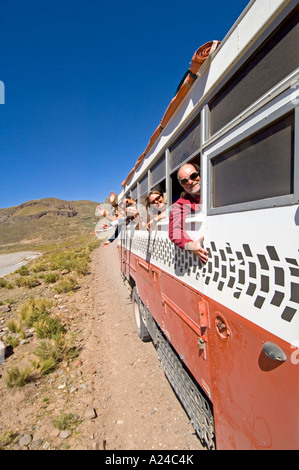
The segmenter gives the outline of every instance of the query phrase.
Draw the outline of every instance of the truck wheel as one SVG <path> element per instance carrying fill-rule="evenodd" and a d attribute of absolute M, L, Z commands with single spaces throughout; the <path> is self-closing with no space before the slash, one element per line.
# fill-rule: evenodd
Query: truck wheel
<path fill-rule="evenodd" d="M 139 337 L 143 342 L 147 342 L 151 341 L 151 337 L 143 321 L 140 309 L 141 301 L 139 296 L 138 295 L 136 287 L 134 287 L 132 293 L 133 312 L 134 316 L 136 330 Z"/>

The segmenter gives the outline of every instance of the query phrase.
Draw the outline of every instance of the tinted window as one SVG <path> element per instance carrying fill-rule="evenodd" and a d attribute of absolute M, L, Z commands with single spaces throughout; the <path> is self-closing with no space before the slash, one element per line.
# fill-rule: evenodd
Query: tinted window
<path fill-rule="evenodd" d="M 190 126 L 184 133 L 170 148 L 170 160 L 171 170 L 175 169 L 189 157 L 199 149 L 200 145 L 200 131 L 201 133 L 200 124 L 200 115 Z"/>
<path fill-rule="evenodd" d="M 152 175 L 152 186 L 154 186 L 160 181 L 165 178 L 165 158 L 164 155 L 152 169 L 151 171 Z"/>
<path fill-rule="evenodd" d="M 231 149 L 220 156 L 211 160 L 212 167 L 213 189 L 212 201 L 214 208 L 235 204 L 292 194 L 293 190 L 294 152 L 294 115 L 291 114 Z"/>
<path fill-rule="evenodd" d="M 140 182 L 140 196 L 142 196 L 148 193 L 148 175 L 146 175 Z"/>
<path fill-rule="evenodd" d="M 298 67 L 299 61 L 299 29 L 298 25 L 299 9 L 297 8 L 292 15 L 270 38 L 245 64 L 220 92 L 216 96 L 210 104 L 210 136 L 219 130 L 284 78 Z"/>
<path fill-rule="evenodd" d="M 131 197 L 135 200 L 137 200 L 137 184 L 131 191 Z"/>

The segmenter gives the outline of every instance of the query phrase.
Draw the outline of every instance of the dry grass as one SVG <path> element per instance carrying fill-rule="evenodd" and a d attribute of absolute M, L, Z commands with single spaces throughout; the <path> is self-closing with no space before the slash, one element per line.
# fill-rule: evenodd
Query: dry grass
<path fill-rule="evenodd" d="M 64 249 L 45 255 L 18 270 L 16 274 L 10 275 L 1 280 L 0 287 L 0 305 L 5 303 L 14 305 L 14 310 L 17 314 L 17 318 L 8 316 L 6 327 L 8 331 L 4 338 L 5 344 L 11 346 L 14 350 L 20 347 L 21 340 L 26 339 L 26 331 L 33 330 L 36 338 L 40 341 L 31 358 L 30 365 L 14 366 L 6 370 L 5 382 L 8 388 L 21 387 L 40 376 L 53 372 L 61 362 L 70 361 L 77 357 L 79 352 L 74 345 L 74 338 L 70 338 L 67 330 L 58 317 L 53 314 L 54 301 L 49 299 L 56 293 L 71 293 L 80 287 L 80 279 L 89 272 L 90 256 L 91 251 L 99 246 L 99 242 L 91 239 L 90 243 L 85 243 L 68 250 Z M 29 290 L 32 296 L 26 301 L 14 300 L 20 292 L 24 298 Z M 45 296 L 34 297 L 34 293 L 37 286 L 44 291 Z M 8 284 L 12 285 L 11 298 L 5 297 L 8 293 Z M 65 272 L 64 276 L 60 272 Z"/>

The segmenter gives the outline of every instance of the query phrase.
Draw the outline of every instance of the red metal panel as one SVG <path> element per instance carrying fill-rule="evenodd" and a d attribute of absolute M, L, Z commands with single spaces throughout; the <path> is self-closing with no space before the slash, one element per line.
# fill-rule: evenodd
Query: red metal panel
<path fill-rule="evenodd" d="M 209 357 L 212 385 L 211 383 L 215 420 L 217 449 L 299 449 L 299 420 L 297 403 L 299 388 L 298 365 L 292 364 L 291 355 L 295 352 L 288 344 L 215 302 L 209 300 L 211 327 L 209 338 Z M 278 362 L 268 358 L 263 351 L 263 345 L 267 342 L 274 342 L 287 354 L 287 362 Z M 219 327 L 218 322 L 220 318 L 222 325 L 226 325 L 226 329 Z M 226 331 L 230 334 L 226 337 Z"/>
<path fill-rule="evenodd" d="M 207 331 L 206 326 L 202 327 L 200 320 L 200 313 L 202 310 L 200 303 L 203 299 L 197 292 L 180 281 L 163 272 L 161 274 L 161 288 L 162 298 L 164 302 L 164 313 L 162 325 L 162 329 L 181 358 L 207 395 L 211 397 L 209 361 L 207 361 L 208 339 L 206 335 Z"/>
<path fill-rule="evenodd" d="M 198 383 L 213 402 L 216 436 L 217 449 L 299 449 L 299 419 L 297 409 L 297 399 L 299 391 L 298 365 L 291 360 L 295 350 L 288 344 L 216 302 L 202 295 L 179 280 L 131 254 L 130 266 L 136 265 L 136 271 L 132 273 L 136 283 L 139 295 Z M 274 342 L 285 352 L 288 359 L 284 362 L 278 362 L 268 358 L 262 350 L 265 342 Z"/>

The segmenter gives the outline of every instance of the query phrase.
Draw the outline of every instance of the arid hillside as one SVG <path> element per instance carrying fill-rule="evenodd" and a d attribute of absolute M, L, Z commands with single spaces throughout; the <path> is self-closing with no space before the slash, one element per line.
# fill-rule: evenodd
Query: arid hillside
<path fill-rule="evenodd" d="M 54 198 L 45 198 L 47 199 L 34 200 L 26 202 L 20 205 L 4 209 L 0 209 L 0 253 L 5 253 L 26 248 L 44 252 L 61 246 L 71 240 L 86 237 L 92 233 L 97 220 L 94 216 L 95 208 L 97 203 L 90 201 L 65 201 Z"/>

